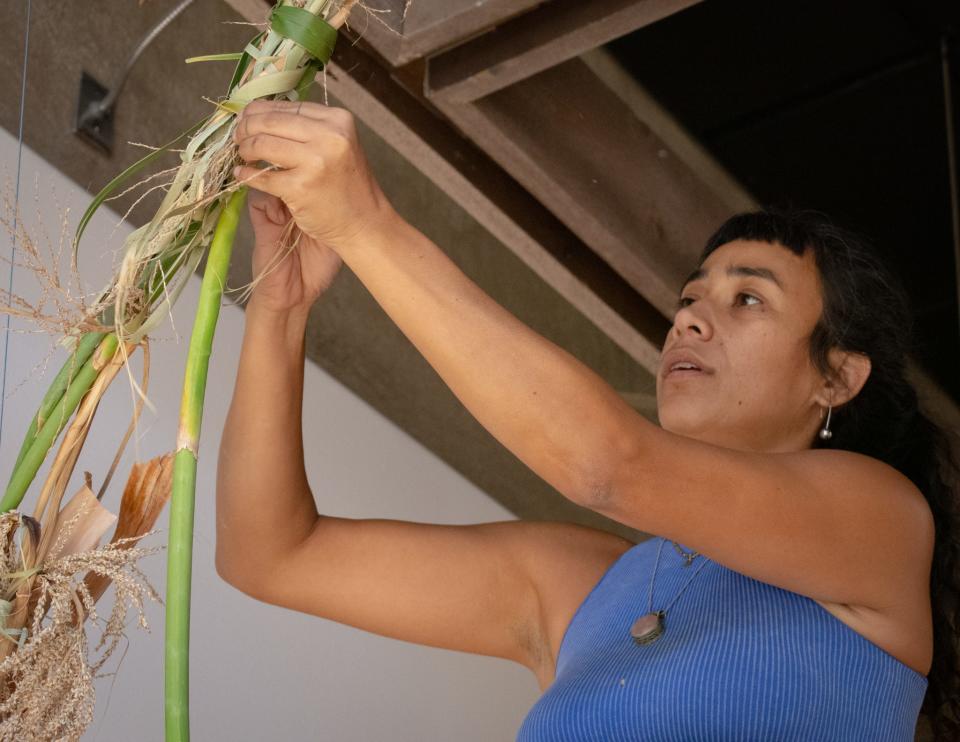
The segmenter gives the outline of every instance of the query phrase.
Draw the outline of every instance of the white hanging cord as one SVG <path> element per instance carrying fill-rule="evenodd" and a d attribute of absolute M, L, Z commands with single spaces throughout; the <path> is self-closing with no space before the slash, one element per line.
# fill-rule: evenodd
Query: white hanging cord
<path fill-rule="evenodd" d="M 19 113 L 17 166 L 16 173 L 11 256 L 8 283 L 8 297 L 12 297 L 15 265 L 17 236 L 19 213 L 19 197 L 23 142 L 25 102 L 29 52 L 29 42 L 32 0 L 26 0 L 26 13 L 20 106 Z M 0 442 L 2 442 L 2 436 L 4 413 L 10 327 L 10 314 L 6 312 L 5 317 L 3 366 L 0 381 Z"/>

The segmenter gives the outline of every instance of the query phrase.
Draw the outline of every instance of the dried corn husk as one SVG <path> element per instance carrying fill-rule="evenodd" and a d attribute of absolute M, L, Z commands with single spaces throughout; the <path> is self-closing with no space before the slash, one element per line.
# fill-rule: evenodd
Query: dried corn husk
<path fill-rule="evenodd" d="M 172 485 L 173 454 L 167 454 L 144 463 L 134 464 L 123 494 L 117 525 L 111 541 L 112 544 L 118 544 L 120 548 L 130 548 L 140 538 L 150 532 L 170 497 Z M 95 602 L 100 598 L 110 583 L 109 576 L 89 572 L 85 579 L 86 586 Z"/>

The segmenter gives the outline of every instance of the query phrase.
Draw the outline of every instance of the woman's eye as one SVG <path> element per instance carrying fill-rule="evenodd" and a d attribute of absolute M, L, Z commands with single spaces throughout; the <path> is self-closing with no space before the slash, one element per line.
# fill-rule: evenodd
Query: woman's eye
<path fill-rule="evenodd" d="M 738 304 L 742 303 L 748 306 L 754 306 L 764 303 L 757 296 L 743 292 L 739 292 L 736 297 Z M 695 301 L 695 297 L 686 296 L 679 299 L 676 306 L 680 309 L 690 306 Z"/>

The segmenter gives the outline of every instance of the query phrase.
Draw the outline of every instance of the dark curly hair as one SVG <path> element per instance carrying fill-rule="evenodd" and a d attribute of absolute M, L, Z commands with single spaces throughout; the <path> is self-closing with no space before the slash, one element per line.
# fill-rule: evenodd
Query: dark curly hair
<path fill-rule="evenodd" d="M 934 657 L 921 714 L 925 717 L 936 742 L 960 740 L 960 665 L 958 661 L 958 610 L 960 606 L 960 574 L 957 569 L 960 540 L 957 498 L 960 469 L 957 464 L 956 433 L 935 424 L 922 410 L 915 390 L 908 379 L 908 357 L 914 352 L 913 323 L 906 294 L 898 280 L 864 238 L 837 226 L 822 213 L 805 210 L 767 209 L 733 216 L 710 237 L 700 257 L 701 264 L 716 248 L 735 240 L 749 240 L 781 245 L 799 256 L 812 248 L 822 287 L 823 311 L 810 339 L 810 358 L 821 373 L 829 376 L 828 351 L 834 347 L 870 357 L 872 370 L 860 393 L 833 413 L 831 440 L 813 439 L 812 447 L 830 447 L 862 453 L 890 464 L 910 479 L 926 497 L 936 522 L 936 537 L 930 584 L 934 627 Z"/>

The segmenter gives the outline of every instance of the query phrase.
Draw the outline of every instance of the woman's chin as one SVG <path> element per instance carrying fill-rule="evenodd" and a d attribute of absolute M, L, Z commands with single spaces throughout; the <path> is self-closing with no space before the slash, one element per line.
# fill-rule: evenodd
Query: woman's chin
<path fill-rule="evenodd" d="M 696 432 L 702 432 L 705 423 L 702 405 L 684 404 L 685 400 L 668 400 L 658 406 L 658 419 L 661 428 L 673 433 L 690 437 L 696 437 Z"/>

